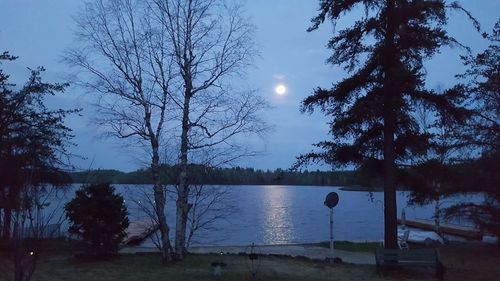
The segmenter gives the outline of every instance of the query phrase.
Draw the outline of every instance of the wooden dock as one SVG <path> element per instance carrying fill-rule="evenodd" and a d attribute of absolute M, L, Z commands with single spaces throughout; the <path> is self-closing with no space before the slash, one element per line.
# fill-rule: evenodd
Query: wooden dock
<path fill-rule="evenodd" d="M 458 236 L 470 239 L 481 240 L 484 234 L 478 229 L 471 227 L 455 225 L 451 224 L 441 223 L 439 228 L 441 233 L 451 235 Z M 435 224 L 433 220 L 416 219 L 410 220 L 406 219 L 405 224 L 406 226 L 418 228 L 428 230 L 435 230 Z M 402 224 L 402 220 L 398 218 L 398 224 Z"/>
<path fill-rule="evenodd" d="M 129 227 L 126 230 L 127 236 L 123 239 L 122 244 L 125 245 L 136 243 L 140 242 L 146 238 L 158 229 L 158 225 L 154 221 L 150 220 L 142 220 L 138 221 L 133 221 L 129 223 Z"/>

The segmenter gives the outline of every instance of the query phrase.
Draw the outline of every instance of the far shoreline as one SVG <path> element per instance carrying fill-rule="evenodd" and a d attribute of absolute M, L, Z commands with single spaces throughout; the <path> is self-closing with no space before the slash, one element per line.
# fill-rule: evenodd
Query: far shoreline
<path fill-rule="evenodd" d="M 319 185 L 295 184 L 244 184 L 217 184 L 211 183 L 209 184 L 192 184 L 194 185 L 217 186 L 239 186 L 244 187 L 249 186 L 247 187 L 254 186 L 265 186 L 288 187 L 308 187 L 329 188 L 337 188 L 342 191 L 363 192 L 382 192 L 384 191 L 383 187 L 371 187 L 355 185 Z M 153 185 L 153 183 L 115 183 L 111 182 L 112 185 Z M 70 184 L 80 185 L 93 184 L 89 182 L 74 182 Z M 407 189 L 397 188 L 397 191 L 408 191 Z M 166 185 L 173 185 L 171 184 L 163 184 Z"/>

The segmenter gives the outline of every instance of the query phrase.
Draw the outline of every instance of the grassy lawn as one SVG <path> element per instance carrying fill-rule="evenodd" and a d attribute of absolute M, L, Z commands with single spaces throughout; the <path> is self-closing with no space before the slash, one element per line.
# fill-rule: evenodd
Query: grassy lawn
<path fill-rule="evenodd" d="M 41 264 L 35 276 L 36 280 L 68 280 L 81 281 L 120 280 L 124 281 L 131 280 L 166 280 L 170 281 L 221 280 L 233 281 L 242 280 L 304 281 L 329 280 L 399 280 L 400 275 L 384 279 L 377 276 L 373 266 L 345 265 L 332 265 L 320 262 L 314 262 L 281 257 L 262 257 L 256 280 L 251 278 L 247 263 L 248 258 L 243 256 L 229 255 L 221 257 L 217 255 L 189 255 L 185 261 L 164 266 L 160 263 L 159 256 L 153 255 L 123 255 L 112 261 L 85 263 L 80 262 L 72 258 L 67 258 L 47 260 Z M 223 270 L 223 277 L 217 278 L 212 276 L 211 261 L 220 260 L 228 264 Z M 433 275 L 424 274 L 421 280 L 425 280 Z"/>
<path fill-rule="evenodd" d="M 447 269 L 445 280 L 472 280 L 485 281 L 500 280 L 500 246 L 496 245 L 484 245 L 477 243 L 479 244 L 474 244 L 462 245 L 458 244 L 454 245 L 448 245 L 440 249 L 441 257 L 443 262 Z"/>
<path fill-rule="evenodd" d="M 33 280 L 41 281 L 46 280 L 56 281 L 63 280 L 86 281 L 115 280 L 125 281 L 130 280 L 157 280 L 182 281 L 201 280 L 205 281 L 218 280 L 244 281 L 248 280 L 269 281 L 306 281 L 327 280 L 332 281 L 363 280 L 367 281 L 384 280 L 436 280 L 432 270 L 426 270 L 400 269 L 389 272 L 383 277 L 377 276 L 374 265 L 332 264 L 285 257 L 267 256 L 260 258 L 260 265 L 256 279 L 252 279 L 248 267 L 248 260 L 247 256 L 229 255 L 190 255 L 182 262 L 177 262 L 162 266 L 159 256 L 154 254 L 140 255 L 133 254 L 121 255 L 116 259 L 108 261 L 92 262 L 82 262 L 69 255 L 64 251 L 55 251 L 43 257 L 38 266 Z M 445 280 L 497 280 L 500 275 L 500 249 L 495 246 L 472 244 L 446 246 L 440 249 L 443 262 L 448 269 L 445 276 Z M 228 265 L 223 270 L 223 276 L 219 278 L 212 277 L 212 261 L 222 261 Z M 354 245 L 347 243 L 338 243 L 351 249 L 364 250 L 374 246 L 370 244 Z M 0 280 L 7 280 L 2 278 L 2 272 L 0 272 Z"/>
<path fill-rule="evenodd" d="M 354 252 L 374 252 L 376 249 L 381 247 L 381 244 L 378 242 L 359 242 L 339 241 L 335 241 L 334 244 L 334 249 L 349 251 Z M 328 248 L 330 247 L 330 243 L 329 241 L 319 242 L 319 246 L 323 247 Z"/>

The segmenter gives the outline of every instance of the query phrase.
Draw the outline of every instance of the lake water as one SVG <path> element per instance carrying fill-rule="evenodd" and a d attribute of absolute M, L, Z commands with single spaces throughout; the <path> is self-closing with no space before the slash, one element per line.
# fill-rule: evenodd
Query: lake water
<path fill-rule="evenodd" d="M 323 205 L 325 197 L 329 192 L 337 192 L 339 196 L 339 203 L 334 209 L 334 240 L 363 241 L 383 241 L 383 192 L 365 192 L 343 191 L 338 187 L 292 186 L 261 185 L 263 186 L 205 186 L 206 191 L 214 190 L 222 188 L 229 192 L 226 196 L 230 204 L 236 207 L 224 215 L 224 219 L 216 221 L 209 229 L 201 229 L 193 239 L 193 245 L 248 245 L 252 243 L 264 244 L 310 243 L 329 240 L 329 209 Z M 152 193 L 152 185 L 115 185 L 117 191 L 124 196 L 130 213 L 130 220 L 138 220 L 147 218 L 141 207 L 146 206 L 144 196 Z M 408 192 L 397 192 L 398 217 L 401 213 L 401 209 L 405 208 L 407 219 L 417 218 L 431 219 L 434 209 L 434 205 L 421 206 L 408 206 L 407 202 Z M 482 200 L 482 196 L 477 194 L 468 196 L 457 196 L 446 200 L 444 206 L 458 202 L 470 202 Z M 173 231 L 175 224 L 173 213 L 175 201 L 170 199 L 167 203 L 168 221 Z M 68 193 L 58 203 L 64 202 L 73 197 L 74 191 Z M 154 246 L 153 242 L 149 239 L 143 242 L 142 246 Z"/>

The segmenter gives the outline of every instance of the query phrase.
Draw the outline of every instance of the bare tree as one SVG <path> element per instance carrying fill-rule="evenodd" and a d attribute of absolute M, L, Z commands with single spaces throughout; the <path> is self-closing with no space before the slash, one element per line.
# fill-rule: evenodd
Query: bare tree
<path fill-rule="evenodd" d="M 154 185 L 155 211 L 161 235 L 162 245 L 161 249 L 163 260 L 168 262 L 171 258 L 171 247 L 169 237 L 169 228 L 165 213 L 165 195 L 159 176 L 161 144 L 164 140 L 166 122 L 168 118 L 171 82 L 174 77 L 172 67 L 173 58 L 170 53 L 170 43 L 166 40 L 164 27 L 151 21 L 151 10 L 143 1 L 133 0 L 96 0 L 86 3 L 77 19 L 77 35 L 80 45 L 68 51 L 65 57 L 67 63 L 78 68 L 80 74 L 77 78 L 78 83 L 90 92 L 98 95 L 96 123 L 101 126 L 111 135 L 120 139 L 134 140 L 149 150 L 151 158 L 150 163 Z"/>
<path fill-rule="evenodd" d="M 192 185 L 190 189 L 189 200 L 191 207 L 188 215 L 186 248 L 188 249 L 193 242 L 199 242 L 199 234 L 204 231 L 208 231 L 214 233 L 221 229 L 220 225 L 221 221 L 227 220 L 230 215 L 235 213 L 237 210 L 231 199 L 231 191 L 229 187 L 225 186 L 206 186 L 202 184 Z M 155 210 L 155 202 L 154 197 L 150 190 L 144 189 L 138 189 L 134 186 L 127 189 L 128 199 L 132 201 L 134 213 L 145 225 L 151 226 L 150 222 L 152 222 L 152 227 L 158 226 L 158 220 Z M 164 189 L 166 196 L 166 200 L 175 200 L 177 196 L 177 191 L 174 185 L 165 185 Z M 149 237 L 155 246 L 161 250 L 161 236 L 155 231 Z M 203 242 L 211 242 L 223 240 L 203 237 Z M 223 237 L 223 235 L 218 234 L 217 237 Z"/>
<path fill-rule="evenodd" d="M 165 259 L 169 259 L 171 250 L 165 213 L 165 192 L 159 178 L 160 151 L 168 150 L 162 144 L 168 139 L 165 133 L 168 121 L 176 121 L 180 123 L 178 150 L 180 172 L 177 186 L 175 256 L 181 260 L 186 250 L 186 227 L 190 208 L 189 199 L 188 164 L 200 152 L 211 151 L 211 163 L 228 163 L 244 156 L 256 154 L 249 147 L 238 144 L 238 135 L 261 134 L 267 127 L 258 114 L 267 106 L 265 101 L 253 91 L 239 89 L 234 86 L 256 54 L 252 38 L 253 28 L 243 16 L 239 5 L 227 5 L 222 1 L 202 0 L 192 1 L 170 0 L 137 1 L 131 0 L 97 0 L 87 4 L 78 18 L 78 37 L 83 45 L 67 52 L 66 61 L 84 71 L 78 81 L 91 92 L 99 94 L 97 123 L 112 135 L 124 139 L 132 139 L 149 148 L 151 155 L 151 167 L 154 184 L 154 202 L 162 239 L 162 251 Z"/>
<path fill-rule="evenodd" d="M 179 81 L 182 91 L 172 97 L 180 112 L 181 120 L 181 128 L 179 154 L 179 174 L 176 205 L 176 221 L 175 252 L 176 258 L 181 259 L 186 251 L 186 226 L 191 205 L 188 198 L 190 193 L 188 172 L 189 156 L 199 150 L 207 149 L 225 151 L 235 148 L 234 140 L 238 135 L 254 133 L 260 133 L 266 128 L 259 116 L 260 111 L 265 108 L 265 102 L 251 91 L 238 91 L 234 86 L 234 81 L 243 74 L 246 67 L 250 64 L 257 54 L 253 38 L 253 27 L 244 16 L 240 5 L 217 0 L 153 0 L 155 17 L 163 26 L 172 47 L 176 70 L 180 77 Z"/>
<path fill-rule="evenodd" d="M 200 230 L 211 231 L 217 231 L 221 229 L 216 225 L 224 220 L 227 220 L 228 216 L 236 212 L 237 210 L 235 205 L 230 201 L 231 193 L 230 188 L 223 186 L 215 186 L 193 185 L 190 188 L 190 193 L 189 197 L 191 206 L 188 216 L 187 229 L 186 248 L 188 249 L 192 243 L 196 241 L 196 234 L 198 234 Z M 223 235 L 217 235 L 221 237 Z"/>

